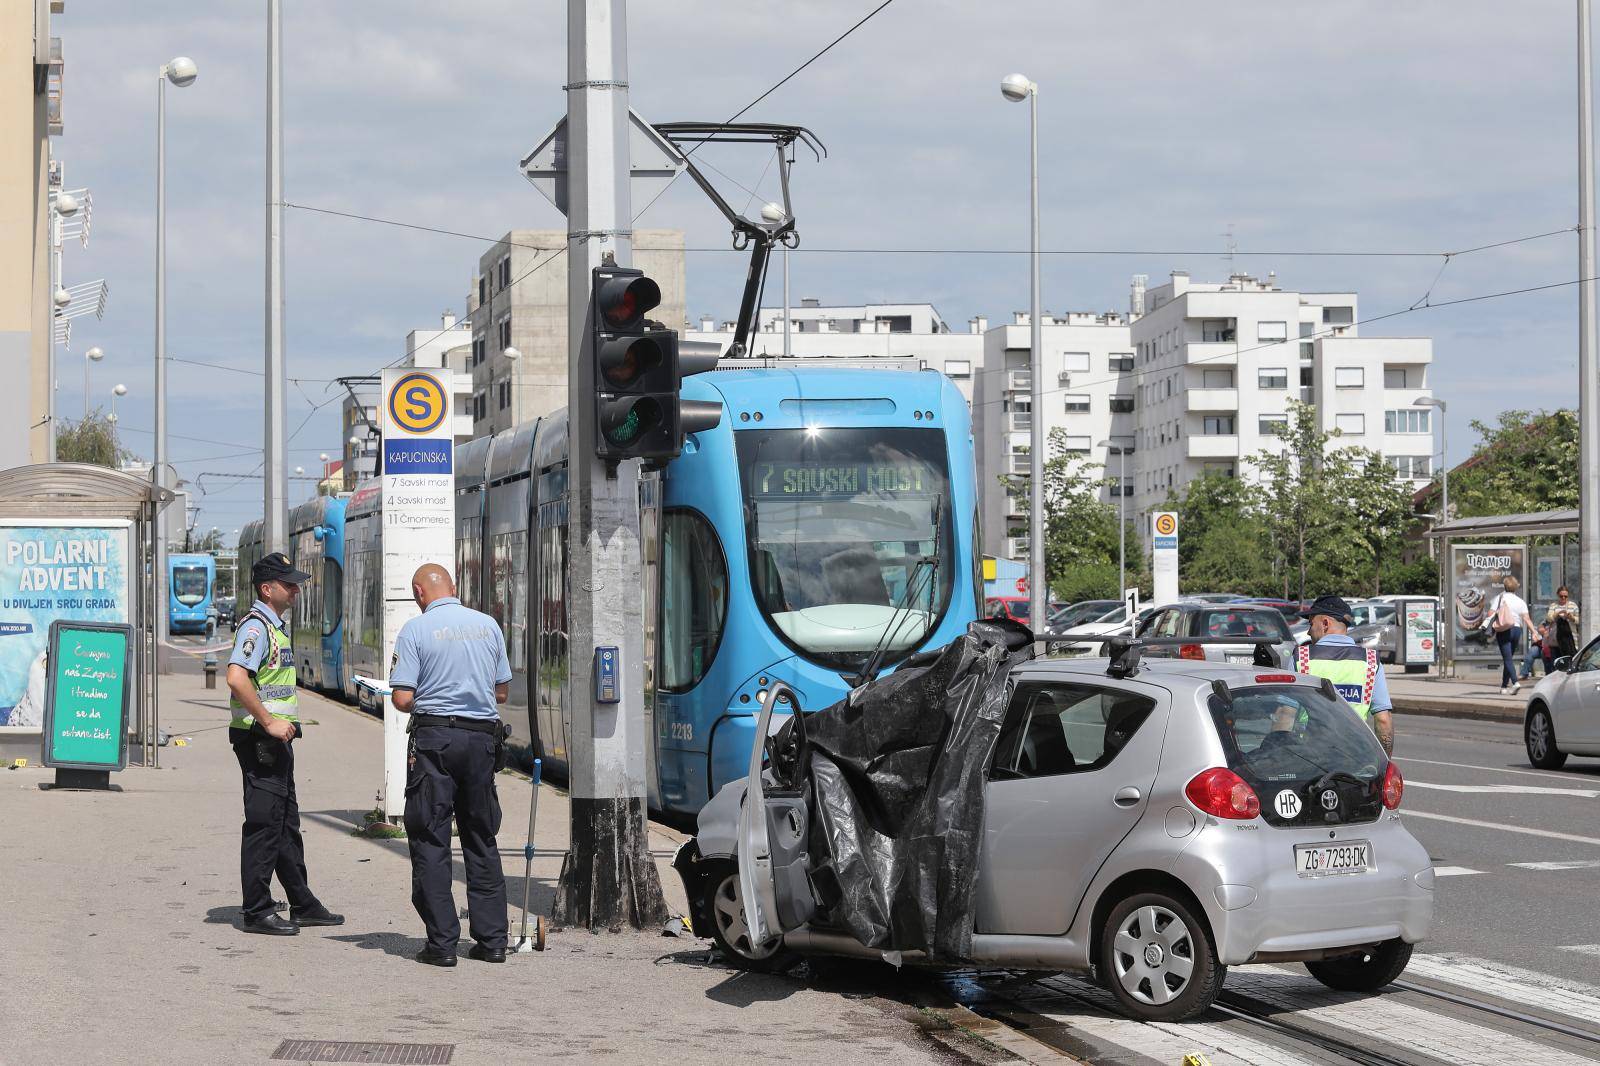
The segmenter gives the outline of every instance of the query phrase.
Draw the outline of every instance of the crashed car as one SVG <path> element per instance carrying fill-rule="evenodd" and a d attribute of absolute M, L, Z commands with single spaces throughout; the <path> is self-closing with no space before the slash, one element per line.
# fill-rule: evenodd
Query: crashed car
<path fill-rule="evenodd" d="M 1298 961 L 1324 984 L 1344 991 L 1374 991 L 1398 977 L 1432 924 L 1434 872 L 1427 854 L 1401 822 L 1402 779 L 1370 730 L 1324 681 L 1284 671 L 1264 640 L 1253 664 L 1141 657 L 1142 639 L 1113 640 L 1108 658 L 1032 658 L 1014 637 L 980 621 L 960 641 L 914 659 L 831 708 L 792 717 L 768 736 L 780 685 L 764 700 L 747 778 L 726 785 L 699 814 L 697 834 L 674 857 L 692 907 L 694 925 L 733 965 L 756 970 L 784 969 L 800 954 L 832 954 L 940 966 L 996 966 L 1095 973 L 1129 1016 L 1142 1020 L 1188 1020 L 1211 1007 L 1230 965 Z"/>

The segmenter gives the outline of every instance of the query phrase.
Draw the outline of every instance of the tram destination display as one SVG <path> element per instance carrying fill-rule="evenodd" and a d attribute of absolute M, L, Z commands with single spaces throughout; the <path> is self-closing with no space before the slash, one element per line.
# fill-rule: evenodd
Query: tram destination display
<path fill-rule="evenodd" d="M 926 463 L 915 461 L 880 463 L 777 461 L 757 461 L 754 466 L 752 490 L 754 495 L 779 497 L 796 496 L 856 495 L 886 493 L 916 493 L 939 489 L 942 478 L 930 477 L 930 468 Z"/>
<path fill-rule="evenodd" d="M 132 685 L 132 629 L 127 624 L 55 621 L 48 631 L 47 680 L 42 760 L 45 766 L 61 769 L 105 771 L 125 769 L 127 762 L 127 717 Z"/>

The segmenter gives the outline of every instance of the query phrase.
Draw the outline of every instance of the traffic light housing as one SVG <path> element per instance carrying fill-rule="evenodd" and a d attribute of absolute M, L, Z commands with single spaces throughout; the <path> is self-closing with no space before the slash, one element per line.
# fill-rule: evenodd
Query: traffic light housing
<path fill-rule="evenodd" d="M 720 422 L 721 404 L 680 400 L 681 377 L 714 367 L 716 354 L 680 353 L 679 334 L 645 318 L 661 301 L 660 287 L 640 270 L 603 265 L 593 271 L 592 319 L 596 416 L 595 439 L 596 456 L 609 462 L 630 459 L 664 462 L 680 454 L 685 434 L 714 427 Z"/>

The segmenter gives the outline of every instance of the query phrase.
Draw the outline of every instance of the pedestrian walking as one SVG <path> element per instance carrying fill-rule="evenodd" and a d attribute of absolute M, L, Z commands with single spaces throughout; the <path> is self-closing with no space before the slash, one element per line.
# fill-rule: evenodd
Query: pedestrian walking
<path fill-rule="evenodd" d="M 411 593 L 424 612 L 401 627 L 393 653 L 389 680 L 394 708 L 411 716 L 405 819 L 412 869 L 412 901 L 426 928 L 427 942 L 414 958 L 427 965 L 455 966 L 461 929 L 452 889 L 451 822 L 456 821 L 466 872 L 471 958 L 494 963 L 505 962 L 508 931 L 505 882 L 496 839 L 502 817 L 494 777 L 504 765 L 506 735 L 495 706 L 507 700 L 511 673 L 502 632 L 493 618 L 462 605 L 447 570 L 429 563 L 414 573 Z"/>
<path fill-rule="evenodd" d="M 1578 636 L 1580 629 L 1580 617 L 1578 605 L 1571 600 L 1569 588 L 1563 586 L 1557 589 L 1557 599 L 1548 609 L 1545 622 L 1550 632 L 1547 642 L 1550 660 L 1576 655 L 1578 648 Z"/>
<path fill-rule="evenodd" d="M 251 581 L 257 599 L 238 627 L 227 671 L 232 717 L 228 734 L 243 776 L 244 820 L 241 845 L 241 871 L 244 931 L 272 935 L 296 935 L 302 926 L 338 926 L 345 919 L 325 908 L 308 886 L 294 775 L 293 743 L 303 734 L 297 713 L 297 681 L 290 640 L 283 626 L 308 575 L 296 569 L 284 553 L 271 553 L 252 566 Z M 275 872 L 291 906 L 289 921 L 274 912 L 270 883 Z"/>
<path fill-rule="evenodd" d="M 1297 672 L 1327 679 L 1364 722 L 1372 729 L 1386 753 L 1393 754 L 1392 704 L 1377 650 L 1362 648 L 1347 633 L 1355 617 L 1347 602 L 1338 596 L 1326 595 L 1317 598 L 1302 614 L 1308 621 L 1308 632 L 1312 642 L 1297 649 Z"/>
<path fill-rule="evenodd" d="M 1513 576 L 1506 576 L 1503 582 L 1503 590 L 1492 602 L 1483 626 L 1492 633 L 1501 655 L 1503 665 L 1501 693 L 1515 695 L 1520 686 L 1515 661 L 1516 648 L 1524 632 L 1531 632 L 1534 628 L 1526 602 L 1516 593 L 1521 583 Z"/>

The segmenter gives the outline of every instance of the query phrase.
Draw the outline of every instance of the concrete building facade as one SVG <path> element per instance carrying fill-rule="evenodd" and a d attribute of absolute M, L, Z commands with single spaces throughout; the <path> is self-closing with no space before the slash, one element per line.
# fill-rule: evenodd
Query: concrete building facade
<path fill-rule="evenodd" d="M 467 371 L 472 375 L 472 389 L 467 401 L 473 416 L 473 436 L 488 435 L 562 408 L 567 404 L 568 348 L 567 272 L 561 252 L 566 244 L 566 233 L 558 230 L 516 230 L 508 233 L 481 257 L 468 299 L 467 320 L 471 333 Z M 662 290 L 662 303 L 649 316 L 672 329 L 686 329 L 684 243 L 682 230 L 635 230 L 632 265 L 654 279 Z M 521 354 L 514 359 L 504 354 L 509 347 Z"/>

